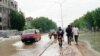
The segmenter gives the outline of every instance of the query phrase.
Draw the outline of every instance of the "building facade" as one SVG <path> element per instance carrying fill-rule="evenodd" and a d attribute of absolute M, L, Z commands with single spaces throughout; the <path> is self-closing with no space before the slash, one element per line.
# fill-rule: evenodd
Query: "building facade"
<path fill-rule="evenodd" d="M 11 10 L 17 10 L 17 2 L 13 0 L 0 0 L 0 30 L 2 30 L 9 29 L 10 25 L 10 19 L 9 14 Z"/>

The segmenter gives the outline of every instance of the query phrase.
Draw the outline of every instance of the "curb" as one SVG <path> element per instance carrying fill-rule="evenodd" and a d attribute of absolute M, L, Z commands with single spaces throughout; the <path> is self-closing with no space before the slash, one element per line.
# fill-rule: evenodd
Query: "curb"
<path fill-rule="evenodd" d="M 42 56 L 43 53 L 55 42 L 53 40 L 49 45 L 45 47 L 45 50 L 44 48 L 38 56 Z"/>

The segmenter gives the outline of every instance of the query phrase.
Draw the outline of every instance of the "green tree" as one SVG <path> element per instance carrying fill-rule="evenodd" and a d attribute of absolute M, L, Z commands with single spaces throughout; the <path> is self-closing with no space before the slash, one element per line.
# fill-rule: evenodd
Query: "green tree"
<path fill-rule="evenodd" d="M 100 8 L 96 8 L 98 9 L 95 9 L 93 16 L 94 14 L 94 18 L 96 26 L 100 28 Z"/>
<path fill-rule="evenodd" d="M 86 12 L 88 13 L 84 15 L 84 19 L 86 23 L 87 28 L 90 29 L 95 28 L 95 22 L 93 14 L 93 12 Z"/>
<path fill-rule="evenodd" d="M 10 14 L 10 26 L 11 24 L 10 28 L 12 29 L 16 29 L 19 30 L 19 31 L 24 29 L 25 23 L 25 18 L 22 12 L 21 11 L 19 12 L 15 11 L 11 11 Z"/>
<path fill-rule="evenodd" d="M 88 12 L 84 15 L 78 19 L 73 22 L 72 25 L 77 25 L 82 28 L 93 29 L 95 30 L 100 29 L 100 22 L 99 24 L 100 20 L 100 8 L 98 8 L 90 12 Z"/>
<path fill-rule="evenodd" d="M 39 17 L 35 18 L 32 22 L 32 27 L 38 29 L 40 29 L 41 32 L 47 32 L 51 29 L 56 29 L 57 27 L 56 23 L 49 19 L 45 17 Z"/>

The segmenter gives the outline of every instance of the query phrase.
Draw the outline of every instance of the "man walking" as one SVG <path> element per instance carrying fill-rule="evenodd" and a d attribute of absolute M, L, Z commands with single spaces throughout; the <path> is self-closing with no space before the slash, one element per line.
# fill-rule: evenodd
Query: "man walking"
<path fill-rule="evenodd" d="M 71 45 L 72 38 L 73 32 L 72 34 L 72 29 L 71 25 L 67 25 L 69 26 L 66 28 L 66 34 L 68 38 L 68 44 Z"/>
<path fill-rule="evenodd" d="M 75 26 L 75 28 L 74 26 L 72 31 L 74 36 L 74 38 L 77 46 L 78 44 L 78 43 L 79 31 L 78 27 Z"/>

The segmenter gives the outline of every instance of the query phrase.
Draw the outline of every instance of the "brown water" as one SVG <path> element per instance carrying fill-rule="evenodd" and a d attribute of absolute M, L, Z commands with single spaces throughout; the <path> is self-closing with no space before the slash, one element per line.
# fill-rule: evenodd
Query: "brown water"
<path fill-rule="evenodd" d="M 0 56 L 38 56 L 47 45 L 49 45 L 50 42 L 51 44 L 51 39 L 50 41 L 47 35 L 46 35 L 42 36 L 42 37 L 41 41 L 38 42 L 31 45 L 25 45 L 19 40 L 21 39 L 8 39 L 4 41 L 0 42 Z"/>

